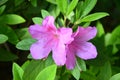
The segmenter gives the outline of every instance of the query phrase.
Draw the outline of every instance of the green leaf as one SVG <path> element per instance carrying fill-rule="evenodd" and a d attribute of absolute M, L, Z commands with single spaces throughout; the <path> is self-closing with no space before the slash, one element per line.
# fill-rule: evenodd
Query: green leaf
<path fill-rule="evenodd" d="M 35 7 L 37 7 L 37 0 L 30 0 L 31 4 Z"/>
<path fill-rule="evenodd" d="M 0 6 L 8 1 L 9 0 L 0 0 Z"/>
<path fill-rule="evenodd" d="M 8 39 L 8 37 L 6 35 L 2 34 L 0 34 L 0 44 L 5 43 Z"/>
<path fill-rule="evenodd" d="M 83 24 L 83 27 L 87 27 L 92 23 L 90 22 L 85 22 L 87 23 Z"/>
<path fill-rule="evenodd" d="M 73 11 L 76 6 L 78 2 L 78 0 L 72 0 L 70 4 L 68 6 L 67 13 L 66 14 L 68 15 Z"/>
<path fill-rule="evenodd" d="M 83 71 L 80 77 L 82 80 L 98 80 L 96 77 L 96 76 L 91 73 L 87 71 L 84 72 Z"/>
<path fill-rule="evenodd" d="M 105 38 L 105 46 L 106 46 L 110 45 L 109 41 L 111 37 L 111 33 L 106 33 Z"/>
<path fill-rule="evenodd" d="M 73 24 L 73 20 L 74 12 L 72 11 L 68 16 L 67 14 L 67 19 L 71 21 Z"/>
<path fill-rule="evenodd" d="M 41 10 L 42 17 L 45 18 L 46 16 L 50 16 L 50 13 L 46 10 Z"/>
<path fill-rule="evenodd" d="M 27 58 L 29 59 L 33 59 L 31 54 L 28 54 Z"/>
<path fill-rule="evenodd" d="M 0 48 L 0 61 L 12 61 L 16 59 L 18 59 L 18 57 L 14 54 L 4 49 Z"/>
<path fill-rule="evenodd" d="M 13 69 L 12 67 L 13 76 L 13 80 L 22 80 L 22 78 L 24 71 L 23 70 L 18 64 L 14 63 L 13 64 Z"/>
<path fill-rule="evenodd" d="M 76 65 L 75 67 L 71 72 L 75 79 L 78 80 L 79 80 L 80 76 L 80 71 L 78 67 Z"/>
<path fill-rule="evenodd" d="M 100 22 L 97 22 L 96 26 L 97 30 L 97 36 L 100 37 L 105 34 L 105 32 L 103 26 Z"/>
<path fill-rule="evenodd" d="M 50 14 L 50 15 L 54 16 L 55 19 L 60 13 L 60 8 L 59 10 L 58 6 L 54 5 L 50 5 L 49 10 L 48 10 Z"/>
<path fill-rule="evenodd" d="M 80 71 L 86 71 L 86 65 L 84 61 L 85 60 L 83 60 L 79 58 L 77 58 L 76 63 L 76 65 Z"/>
<path fill-rule="evenodd" d="M 61 75 L 56 75 L 55 80 L 70 80 L 71 75 L 68 73 L 64 73 Z"/>
<path fill-rule="evenodd" d="M 112 32 L 111 39 L 110 37 L 109 44 L 120 43 L 119 41 L 120 39 L 120 25 L 116 27 Z"/>
<path fill-rule="evenodd" d="M 59 28 L 59 26 L 64 26 L 64 22 L 62 18 L 58 18 L 57 22 L 58 24 L 57 23 L 57 28 Z"/>
<path fill-rule="evenodd" d="M 116 73 L 118 74 L 113 75 L 109 80 L 120 80 L 120 73 Z"/>
<path fill-rule="evenodd" d="M 0 24 L 0 34 L 5 34 L 8 38 L 8 42 L 9 42 L 13 44 L 15 44 L 19 41 L 17 35 L 16 34 L 12 28 L 6 25 Z"/>
<path fill-rule="evenodd" d="M 45 67 L 44 61 L 42 60 L 32 60 L 26 68 L 25 68 L 23 76 L 23 80 L 35 80 L 37 76 Z M 49 72 L 49 74 L 50 74 L 50 73 Z"/>
<path fill-rule="evenodd" d="M 85 0 L 85 1 L 82 7 L 82 13 L 81 17 L 83 17 L 87 15 L 94 7 L 97 2 L 97 0 Z M 81 8 L 80 6 L 79 8 Z"/>
<path fill-rule="evenodd" d="M 42 24 L 43 19 L 39 17 L 36 17 L 32 18 L 33 21 L 34 23 L 35 24 Z"/>
<path fill-rule="evenodd" d="M 24 71 L 26 68 L 30 63 L 30 61 L 28 59 L 21 67 Z"/>
<path fill-rule="evenodd" d="M 98 74 L 100 70 L 100 67 L 95 66 L 91 66 L 90 65 L 89 70 L 85 71 L 90 73 L 91 73 L 91 74 L 96 76 L 96 74 Z"/>
<path fill-rule="evenodd" d="M 15 6 L 19 6 L 20 4 L 24 2 L 24 0 L 15 0 Z"/>
<path fill-rule="evenodd" d="M 118 52 L 119 49 L 115 46 L 118 44 L 120 44 L 120 25 L 118 26 L 113 30 L 110 38 L 108 42 L 108 45 L 113 45 L 113 49 L 112 53 L 114 54 Z"/>
<path fill-rule="evenodd" d="M 45 67 L 49 66 L 53 64 L 54 64 L 53 57 L 52 59 L 52 54 L 49 54 L 49 55 L 45 61 Z"/>
<path fill-rule="evenodd" d="M 68 0 L 56 0 L 58 8 L 59 8 L 62 13 L 62 14 L 66 15 L 66 13 L 68 5 Z"/>
<path fill-rule="evenodd" d="M 57 66 L 55 64 L 50 66 L 49 66 L 42 70 L 38 75 L 35 80 L 54 80 L 55 78 Z"/>
<path fill-rule="evenodd" d="M 79 1 L 76 8 L 76 10 L 75 14 L 76 12 L 75 17 L 75 21 L 79 19 L 82 14 L 83 1 Z"/>
<path fill-rule="evenodd" d="M 27 38 L 29 39 L 24 39 L 21 41 L 17 43 L 16 48 L 20 49 L 21 50 L 29 50 L 31 45 L 36 42 L 36 40 L 31 38 Z"/>
<path fill-rule="evenodd" d="M 82 18 L 80 22 L 88 22 L 97 20 L 104 17 L 110 15 L 108 13 L 102 12 L 98 12 L 96 13 L 91 14 L 87 16 L 86 15 L 83 19 Z"/>
<path fill-rule="evenodd" d="M 27 38 L 31 38 L 31 36 L 29 32 L 28 33 L 28 28 L 22 28 L 20 29 L 16 29 L 15 31 L 19 39 L 22 40 Z"/>
<path fill-rule="evenodd" d="M 7 14 L 0 17 L 0 19 L 1 23 L 10 24 L 8 25 L 13 25 L 23 23 L 25 22 L 25 19 L 18 15 L 14 14 Z"/>
<path fill-rule="evenodd" d="M 56 4 L 56 0 L 45 0 L 53 4 Z"/>
<path fill-rule="evenodd" d="M 112 74 L 110 62 L 108 61 L 104 64 L 105 65 L 101 67 L 99 75 L 97 76 L 97 80 L 109 80 Z"/>
<path fill-rule="evenodd" d="M 6 7 L 6 5 L 4 5 L 0 7 L 0 15 L 3 13 Z"/>

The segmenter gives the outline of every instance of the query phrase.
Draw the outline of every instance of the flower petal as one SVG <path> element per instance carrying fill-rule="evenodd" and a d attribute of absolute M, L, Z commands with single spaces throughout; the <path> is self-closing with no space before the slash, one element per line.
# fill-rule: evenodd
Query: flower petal
<path fill-rule="evenodd" d="M 93 38 L 96 36 L 97 30 L 95 27 L 87 27 L 88 28 L 78 27 L 78 31 L 76 32 L 78 34 L 75 36 L 75 40 L 82 42 L 81 41 L 87 41 Z M 79 32 L 78 32 L 79 31 Z"/>
<path fill-rule="evenodd" d="M 73 42 L 73 39 L 71 35 L 72 35 L 72 29 L 70 28 L 59 28 L 61 29 L 57 29 L 59 30 L 61 35 L 60 36 L 60 37 L 63 41 L 66 45 L 67 44 L 71 42 L 72 40 Z"/>
<path fill-rule="evenodd" d="M 54 17 L 52 16 L 48 16 L 43 20 L 42 25 L 47 31 L 56 30 L 56 28 L 54 24 Z"/>
<path fill-rule="evenodd" d="M 73 53 L 72 49 L 68 49 L 67 47 L 66 52 L 67 57 L 66 60 L 66 65 L 67 69 L 73 69 L 75 67 L 76 61 L 74 51 Z"/>
<path fill-rule="evenodd" d="M 33 58 L 36 59 L 41 59 L 47 57 L 51 50 L 51 45 L 52 47 L 51 43 L 49 44 L 48 45 L 46 41 L 45 43 L 45 41 L 41 39 L 42 40 L 40 40 L 37 42 L 33 44 L 32 45 L 30 48 L 30 52 Z"/>
<path fill-rule="evenodd" d="M 38 40 L 42 38 L 40 37 L 44 34 L 44 30 L 43 27 L 39 26 L 41 25 L 35 24 L 37 25 L 32 25 L 29 27 L 29 31 L 33 38 L 37 39 Z"/>
<path fill-rule="evenodd" d="M 64 65 L 66 60 L 66 58 L 65 45 L 63 44 L 64 43 L 60 41 L 58 42 L 57 42 L 53 49 L 53 53 L 52 51 L 53 54 L 53 58 L 56 64 L 59 65 Z"/>
<path fill-rule="evenodd" d="M 91 59 L 96 58 L 97 54 L 96 48 L 92 43 L 88 42 L 86 42 L 82 43 L 81 44 L 79 43 L 77 44 L 76 42 L 77 47 L 76 48 L 76 55 L 81 58 L 87 60 L 87 59 Z"/>

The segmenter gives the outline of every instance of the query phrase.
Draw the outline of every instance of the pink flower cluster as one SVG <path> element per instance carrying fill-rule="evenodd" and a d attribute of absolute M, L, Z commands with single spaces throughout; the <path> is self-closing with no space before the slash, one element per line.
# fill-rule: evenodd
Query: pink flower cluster
<path fill-rule="evenodd" d="M 29 31 L 33 38 L 38 40 L 37 41 L 37 42 L 31 45 L 30 50 L 31 54 L 34 59 L 42 59 L 48 57 L 49 54 L 52 50 L 52 55 L 53 59 L 57 65 L 66 65 L 67 69 L 73 69 L 76 63 L 76 59 L 75 56 L 77 56 L 84 60 L 96 58 L 97 54 L 96 48 L 92 43 L 88 42 L 90 39 L 94 38 L 97 32 L 96 28 L 94 27 L 89 27 L 85 28 L 81 27 L 78 27 L 77 31 L 73 33 L 71 28 L 64 28 L 66 27 L 58 28 L 58 30 L 54 24 L 54 18 L 52 16 L 48 16 L 43 20 L 42 25 L 32 25 L 29 27 Z"/>

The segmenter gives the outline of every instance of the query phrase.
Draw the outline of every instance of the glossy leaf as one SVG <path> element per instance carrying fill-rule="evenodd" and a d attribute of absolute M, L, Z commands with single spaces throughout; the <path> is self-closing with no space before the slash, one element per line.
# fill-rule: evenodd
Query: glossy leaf
<path fill-rule="evenodd" d="M 96 13 L 91 14 L 87 16 L 86 15 L 83 19 L 82 18 L 80 22 L 88 22 L 97 20 L 104 17 L 110 15 L 108 13 L 102 12 L 98 12 Z"/>
<path fill-rule="evenodd" d="M 113 75 L 109 80 L 120 80 L 120 73 L 116 73 L 118 74 Z"/>
<path fill-rule="evenodd" d="M 24 71 L 23 70 L 18 64 L 14 63 L 13 64 L 13 69 L 12 67 L 13 76 L 13 80 L 22 80 L 22 78 Z"/>
<path fill-rule="evenodd" d="M 109 41 L 111 37 L 111 33 L 107 33 L 105 36 L 105 44 L 106 46 L 110 45 Z"/>
<path fill-rule="evenodd" d="M 3 3 L 4 4 L 9 0 L 0 0 L 0 7 Z"/>
<path fill-rule="evenodd" d="M 62 13 L 62 14 L 66 15 L 66 13 L 68 5 L 68 0 L 56 0 L 58 7 Z"/>
<path fill-rule="evenodd" d="M 86 71 L 86 65 L 84 61 L 85 60 L 83 60 L 79 58 L 77 58 L 76 64 L 79 70 L 82 71 Z"/>
<path fill-rule="evenodd" d="M 98 80 L 95 75 L 94 75 L 91 73 L 87 71 L 88 72 L 83 72 L 81 73 L 81 77 L 79 77 L 83 80 Z"/>
<path fill-rule="evenodd" d="M 41 10 L 42 17 L 45 18 L 46 16 L 50 16 L 50 13 L 49 12 L 45 10 Z"/>
<path fill-rule="evenodd" d="M 56 0 L 45 0 L 53 4 L 56 4 Z"/>
<path fill-rule="evenodd" d="M 4 5 L 0 7 L 0 15 L 3 13 L 6 7 L 6 5 Z"/>
<path fill-rule="evenodd" d="M 116 27 L 112 32 L 110 39 L 108 41 L 108 45 L 113 45 L 113 49 L 112 53 L 114 54 L 118 52 L 119 51 L 117 47 L 115 46 L 118 44 L 120 44 L 120 25 Z"/>
<path fill-rule="evenodd" d="M 50 9 L 48 10 L 51 16 L 52 15 L 55 19 L 60 13 L 60 8 L 59 10 L 58 6 L 54 5 L 52 5 L 48 8 Z"/>
<path fill-rule="evenodd" d="M 73 11 L 76 6 L 78 2 L 78 0 L 72 0 L 70 4 L 68 6 L 67 13 L 66 14 L 68 15 Z"/>
<path fill-rule="evenodd" d="M 46 58 L 45 63 L 45 67 L 49 66 L 53 64 L 54 64 L 54 62 L 52 58 L 52 55 L 51 54 Z M 27 58 L 29 59 L 33 59 L 31 54 L 28 54 Z"/>
<path fill-rule="evenodd" d="M 21 50 L 29 50 L 31 45 L 36 42 L 36 40 L 31 38 L 27 38 L 29 39 L 24 39 L 17 43 L 16 48 L 20 49 Z"/>
<path fill-rule="evenodd" d="M 97 80 L 109 80 L 112 74 L 111 67 L 111 65 L 109 61 L 108 61 L 104 64 L 105 65 L 101 67 L 100 72 L 97 78 Z"/>
<path fill-rule="evenodd" d="M 44 61 L 40 60 L 32 60 L 26 68 L 25 68 L 23 76 L 23 80 L 35 80 L 37 76 L 45 67 Z M 49 72 L 49 74 L 50 74 L 50 73 Z"/>
<path fill-rule="evenodd" d="M 35 25 L 36 24 L 42 24 L 42 21 L 43 19 L 39 17 L 36 17 L 32 18 L 32 19 Z"/>
<path fill-rule="evenodd" d="M 31 36 L 29 32 L 28 33 L 28 28 L 22 28 L 20 29 L 16 29 L 15 31 L 19 39 L 22 40 L 27 38 L 31 38 Z"/>
<path fill-rule="evenodd" d="M 85 0 L 85 1 L 82 7 L 82 13 L 81 17 L 83 17 L 87 15 L 94 7 L 97 2 L 97 0 Z M 80 8 L 80 7 L 79 6 L 79 8 Z"/>
<path fill-rule="evenodd" d="M 0 48 L 0 61 L 12 61 L 16 59 L 18 59 L 18 57 L 14 54 L 2 48 Z"/>
<path fill-rule="evenodd" d="M 37 0 L 30 0 L 31 4 L 35 7 L 37 7 Z"/>
<path fill-rule="evenodd" d="M 0 34 L 5 34 L 8 38 L 8 42 L 9 42 L 13 44 L 15 44 L 19 41 L 17 36 L 14 30 L 10 27 L 6 25 L 0 24 Z"/>
<path fill-rule="evenodd" d="M 82 9 L 84 2 L 83 1 L 79 1 L 76 8 L 76 13 L 75 11 L 76 15 L 75 13 L 75 19 L 78 20 L 82 14 Z"/>
<path fill-rule="evenodd" d="M 67 14 L 67 19 L 71 21 L 72 22 L 74 21 L 72 20 L 74 15 L 74 14 L 73 10 L 68 16 Z"/>
<path fill-rule="evenodd" d="M 100 22 L 97 22 L 96 26 L 97 30 L 97 36 L 100 37 L 105 34 L 105 32 L 103 26 Z"/>
<path fill-rule="evenodd" d="M 29 59 L 33 59 L 31 54 L 28 54 L 27 58 Z"/>
<path fill-rule="evenodd" d="M 24 2 L 24 0 L 15 0 L 15 6 L 19 6 L 20 4 Z"/>
<path fill-rule="evenodd" d="M 24 70 L 25 70 L 30 63 L 30 61 L 28 60 L 20 67 Z"/>
<path fill-rule="evenodd" d="M 49 55 L 45 61 L 45 67 L 49 66 L 53 64 L 54 64 L 54 62 L 51 54 L 49 54 Z"/>
<path fill-rule="evenodd" d="M 0 34 L 0 44 L 5 43 L 8 39 L 8 37 L 6 35 L 2 34 Z"/>
<path fill-rule="evenodd" d="M 109 44 L 114 44 L 114 42 L 116 42 L 120 43 L 119 41 L 120 37 L 120 25 L 116 27 L 112 32 L 111 39 L 110 37 Z"/>
<path fill-rule="evenodd" d="M 56 65 L 52 65 L 50 66 L 49 66 L 42 70 L 38 75 L 35 80 L 54 80 L 55 78 L 57 67 Z"/>
<path fill-rule="evenodd" d="M 83 24 L 83 27 L 87 27 L 92 23 L 90 22 L 85 22 L 87 23 Z"/>
<path fill-rule="evenodd" d="M 80 71 L 78 67 L 76 65 L 75 67 L 71 72 L 75 79 L 78 80 L 79 80 L 80 76 Z"/>
<path fill-rule="evenodd" d="M 23 23 L 25 22 L 25 19 L 22 17 L 18 15 L 14 14 L 7 14 L 0 17 L 0 19 L 1 23 L 10 24 L 8 25 L 13 25 Z"/>

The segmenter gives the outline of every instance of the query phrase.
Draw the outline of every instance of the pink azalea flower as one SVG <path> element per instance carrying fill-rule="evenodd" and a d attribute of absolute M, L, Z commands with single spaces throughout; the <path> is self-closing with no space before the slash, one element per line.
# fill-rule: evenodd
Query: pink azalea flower
<path fill-rule="evenodd" d="M 52 56 L 54 60 L 57 65 L 64 65 L 66 61 L 65 43 L 66 44 L 70 43 L 73 39 L 71 36 L 72 34 L 72 29 L 68 28 L 61 28 L 57 29 L 54 24 L 54 18 L 52 16 L 48 16 L 43 20 L 42 25 L 32 25 L 29 27 L 29 31 L 33 38 L 38 40 L 37 41 L 37 42 L 33 44 L 32 45 L 30 48 L 30 50 L 31 54 L 34 59 L 39 59 L 46 58 L 52 50 Z"/>
<path fill-rule="evenodd" d="M 73 69 L 76 64 L 76 60 L 75 56 L 81 57 L 80 58 L 85 60 L 90 59 L 96 58 L 97 54 L 96 48 L 92 43 L 88 42 L 86 41 L 88 41 L 93 38 L 94 38 L 97 32 L 96 28 L 94 27 L 89 27 L 85 28 L 81 27 L 78 27 L 78 29 L 74 34 L 73 32 L 72 37 L 74 37 L 74 39 L 70 44 L 66 45 L 66 51 L 67 55 L 66 62 L 66 67 L 69 69 Z"/>

